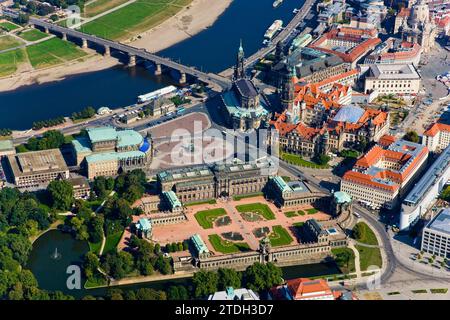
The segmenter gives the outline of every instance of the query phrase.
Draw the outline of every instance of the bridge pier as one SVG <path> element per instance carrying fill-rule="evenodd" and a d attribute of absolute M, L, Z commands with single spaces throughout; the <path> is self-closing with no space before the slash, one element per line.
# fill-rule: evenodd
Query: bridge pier
<path fill-rule="evenodd" d="M 104 56 L 110 56 L 110 47 L 105 45 L 104 48 Z"/>
<path fill-rule="evenodd" d="M 44 28 L 46 29 L 44 30 L 46 34 L 49 34 L 49 29 L 48 28 Z"/>
<path fill-rule="evenodd" d="M 68 34 L 64 33 L 62 35 L 62 40 L 67 41 L 67 35 Z"/>
<path fill-rule="evenodd" d="M 186 73 L 182 72 L 180 72 L 179 84 L 185 84 L 187 80 L 186 77 Z"/>
<path fill-rule="evenodd" d="M 83 38 L 82 41 L 82 47 L 83 49 L 87 48 L 87 40 Z"/>
<path fill-rule="evenodd" d="M 161 64 L 155 64 L 155 68 L 154 75 L 157 76 L 161 75 L 162 73 L 162 69 Z"/>
<path fill-rule="evenodd" d="M 129 61 L 128 66 L 130 67 L 134 67 L 136 64 L 136 56 L 131 54 L 129 54 Z"/>

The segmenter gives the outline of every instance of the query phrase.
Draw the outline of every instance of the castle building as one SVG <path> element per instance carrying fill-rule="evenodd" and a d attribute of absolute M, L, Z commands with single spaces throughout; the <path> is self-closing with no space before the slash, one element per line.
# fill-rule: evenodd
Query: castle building
<path fill-rule="evenodd" d="M 412 43 L 398 39 L 394 38 L 389 38 L 384 42 L 378 45 L 370 55 L 365 58 L 364 63 L 367 64 L 411 64 L 417 67 L 420 61 L 422 49 L 418 43 Z"/>
<path fill-rule="evenodd" d="M 151 161 L 152 151 L 152 146 L 149 137 L 142 137 L 138 132 L 131 130 L 117 130 L 112 127 L 87 128 L 87 134 L 76 138 L 72 142 L 72 151 L 77 165 L 86 170 L 88 179 L 92 179 L 98 176 L 112 176 L 116 175 L 121 171 L 130 171 L 134 169 L 142 169 Z"/>

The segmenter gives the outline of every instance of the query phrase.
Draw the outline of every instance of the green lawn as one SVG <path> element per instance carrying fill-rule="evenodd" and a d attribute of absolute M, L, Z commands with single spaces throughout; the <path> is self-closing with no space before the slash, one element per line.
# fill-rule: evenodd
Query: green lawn
<path fill-rule="evenodd" d="M 83 16 L 88 17 L 92 17 L 109 10 L 122 4 L 127 2 L 129 0 L 97 0 L 95 1 L 90 3 L 86 5 L 85 4 L 84 12 Z"/>
<path fill-rule="evenodd" d="M 139 0 L 126 6 L 85 24 L 80 27 L 80 30 L 86 33 L 93 34 L 104 38 L 117 40 L 129 38 L 138 33 L 152 28 L 171 17 L 181 10 L 183 6 L 187 5 L 192 0 Z"/>
<path fill-rule="evenodd" d="M 436 289 L 430 289 L 430 292 L 433 294 L 446 294 L 448 292 L 448 288 L 436 288 L 438 289 L 434 288 Z"/>
<path fill-rule="evenodd" d="M 293 242 L 293 238 L 290 235 L 287 230 L 280 225 L 277 225 L 272 227 L 272 232 L 269 236 L 270 241 L 272 246 L 279 246 L 288 245 Z"/>
<path fill-rule="evenodd" d="M 11 31 L 15 30 L 21 27 L 11 22 L 5 21 L 0 23 L 0 28 L 8 32 Z"/>
<path fill-rule="evenodd" d="M 31 29 L 29 30 L 23 31 L 17 34 L 17 35 L 23 39 L 31 42 L 39 40 L 49 36 L 49 35 L 40 31 L 36 29 Z"/>
<path fill-rule="evenodd" d="M 0 53 L 0 76 L 6 76 L 15 73 L 17 69 L 18 64 L 22 63 L 26 61 L 26 57 L 25 52 L 23 49 L 18 49 L 4 53 Z"/>
<path fill-rule="evenodd" d="M 24 43 L 11 36 L 7 35 L 0 37 L 0 51 L 12 48 L 18 47 Z"/>
<path fill-rule="evenodd" d="M 91 253 L 92 252 L 98 255 L 100 252 L 101 247 L 102 243 L 102 241 L 100 241 L 96 243 L 88 242 Z"/>
<path fill-rule="evenodd" d="M 289 218 L 298 216 L 298 214 L 294 211 L 290 211 L 288 212 L 284 212 L 284 215 Z"/>
<path fill-rule="evenodd" d="M 249 251 L 251 249 L 250 248 L 247 243 L 243 242 L 239 242 L 239 243 L 226 240 L 222 239 L 219 235 L 215 234 L 213 234 L 208 236 L 208 238 L 215 251 L 217 251 L 226 254 Z"/>
<path fill-rule="evenodd" d="M 355 256 L 353 250 L 348 248 L 335 248 L 331 250 L 331 251 L 336 262 L 340 270 L 344 273 L 351 273 L 356 271 L 355 266 Z M 344 257 L 347 256 L 350 258 L 347 261 Z"/>
<path fill-rule="evenodd" d="M 376 236 L 372 230 L 366 223 L 362 222 L 358 222 L 355 226 L 354 228 L 359 228 L 361 231 L 361 236 L 356 239 L 359 242 L 370 245 L 378 245 L 378 241 L 376 237 Z"/>
<path fill-rule="evenodd" d="M 305 167 L 315 168 L 320 169 L 329 168 L 329 164 L 321 165 L 317 164 L 313 162 L 305 160 L 298 155 L 282 152 L 280 152 L 280 157 L 285 161 L 292 164 Z"/>
<path fill-rule="evenodd" d="M 298 210 L 297 214 L 298 212 L 298 214 L 303 216 L 303 215 L 307 214 L 302 210 Z"/>
<path fill-rule="evenodd" d="M 232 197 L 234 201 L 238 201 L 242 199 L 254 197 L 261 196 L 265 195 L 264 194 L 263 192 L 259 192 L 257 193 L 242 195 L 237 195 Z"/>
<path fill-rule="evenodd" d="M 274 220 L 275 216 L 271 209 L 265 204 L 258 203 L 255 203 L 251 204 L 247 204 L 235 206 L 239 213 L 254 212 L 256 212 L 262 216 L 267 220 Z"/>
<path fill-rule="evenodd" d="M 382 266 L 382 260 L 381 253 L 379 248 L 376 248 L 364 247 L 360 245 L 355 245 L 356 249 L 359 251 L 360 257 L 360 265 L 361 271 L 365 271 L 367 270 L 369 266 L 378 266 L 380 269 Z"/>
<path fill-rule="evenodd" d="M 216 209 L 206 210 L 197 212 L 194 216 L 199 224 L 202 228 L 207 229 L 213 228 L 213 222 L 219 217 L 227 215 L 227 212 L 222 208 L 218 208 Z"/>
<path fill-rule="evenodd" d="M 309 208 L 311 209 L 306 209 L 307 214 L 310 215 L 315 214 L 319 212 L 320 211 L 314 208 Z"/>
<path fill-rule="evenodd" d="M 27 47 L 27 51 L 30 62 L 34 68 L 38 69 L 47 67 L 55 65 L 82 57 L 86 55 L 86 53 L 80 49 L 74 44 L 70 42 L 62 40 L 58 38 L 54 38 L 32 45 Z"/>
<path fill-rule="evenodd" d="M 103 252 L 103 255 L 109 252 L 111 252 L 117 249 L 117 246 L 119 243 L 123 233 L 123 231 L 118 231 L 120 232 L 117 232 L 107 236 Z"/>
<path fill-rule="evenodd" d="M 216 204 L 216 200 L 215 199 L 211 199 L 211 200 L 200 201 L 188 203 L 185 204 L 186 207 L 191 206 L 203 204 Z"/>

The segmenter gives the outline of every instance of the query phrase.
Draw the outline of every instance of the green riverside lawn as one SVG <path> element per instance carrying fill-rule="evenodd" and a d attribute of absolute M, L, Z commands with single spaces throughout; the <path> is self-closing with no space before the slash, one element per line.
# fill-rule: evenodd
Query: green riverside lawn
<path fill-rule="evenodd" d="M 13 37 L 8 35 L 3 35 L 5 36 L 0 36 L 0 51 L 2 51 L 4 50 L 18 47 L 24 44 L 25 43 Z"/>
<path fill-rule="evenodd" d="M 23 39 L 31 42 L 35 41 L 48 37 L 49 35 L 36 29 L 30 29 L 21 32 L 17 34 L 19 37 Z"/>
<path fill-rule="evenodd" d="M 11 22 L 7 21 L 4 22 L 0 22 L 0 29 L 2 29 L 8 32 L 11 31 L 15 30 L 21 27 Z"/>
<path fill-rule="evenodd" d="M 80 49 L 74 44 L 67 41 L 64 41 L 58 38 L 54 38 L 32 45 L 27 47 L 27 52 L 30 62 L 34 68 L 38 69 L 47 67 L 59 64 L 82 57 L 86 55 L 86 53 Z"/>
<path fill-rule="evenodd" d="M 247 204 L 235 206 L 239 213 L 256 212 L 259 214 L 267 220 L 274 220 L 275 216 L 271 209 L 270 209 L 268 205 L 259 203 L 255 203 L 251 204 Z"/>
<path fill-rule="evenodd" d="M 222 239 L 219 235 L 215 234 L 213 234 L 208 236 L 209 241 L 216 251 L 226 254 L 249 251 L 251 249 L 250 248 L 247 243 L 243 242 L 234 242 Z"/>
<path fill-rule="evenodd" d="M 83 32 L 96 35 L 103 38 L 117 40 L 121 40 L 129 38 L 140 32 L 150 29 L 178 13 L 183 7 L 191 2 L 191 0 L 160 0 L 156 2 L 153 0 L 139 0 L 92 21 L 82 25 L 79 29 Z"/>
<path fill-rule="evenodd" d="M 336 262 L 338 266 L 344 274 L 345 273 L 351 273 L 356 271 L 355 264 L 355 256 L 353 250 L 349 248 L 335 248 L 331 250 L 331 251 Z M 350 258 L 348 260 L 344 259 L 343 258 L 343 257 L 347 257 L 346 256 Z"/>
<path fill-rule="evenodd" d="M 25 50 L 23 49 L 17 49 L 12 51 L 1 53 L 0 54 L 0 76 L 4 76 L 12 74 L 16 72 L 17 68 L 20 63 L 24 63 L 26 61 L 26 57 Z"/>
<path fill-rule="evenodd" d="M 227 212 L 222 208 L 218 208 L 216 209 L 206 210 L 197 212 L 194 216 L 197 221 L 201 227 L 205 229 L 209 229 L 213 228 L 213 222 L 219 217 L 227 215 Z"/>
<path fill-rule="evenodd" d="M 282 246 L 291 244 L 294 240 L 293 239 L 290 235 L 287 230 L 280 225 L 277 225 L 272 227 L 272 232 L 269 236 L 270 242 L 272 246 Z"/>
<path fill-rule="evenodd" d="M 362 230 L 360 238 L 356 239 L 358 242 L 370 245 L 378 245 L 378 241 L 375 234 L 374 233 L 370 227 L 364 222 L 359 222 L 354 226 L 356 227 L 357 226 Z"/>

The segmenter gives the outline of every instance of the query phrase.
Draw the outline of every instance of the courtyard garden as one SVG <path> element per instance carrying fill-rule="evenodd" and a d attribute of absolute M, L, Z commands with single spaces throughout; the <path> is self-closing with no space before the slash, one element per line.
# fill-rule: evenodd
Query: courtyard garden
<path fill-rule="evenodd" d="M 213 228 L 214 224 L 214 221 L 218 219 L 220 217 L 226 216 L 227 212 L 222 208 L 216 208 L 218 209 L 205 210 L 197 212 L 194 216 L 197 221 L 201 227 L 205 229 L 209 229 Z"/>
<path fill-rule="evenodd" d="M 272 227 L 272 233 L 269 234 L 269 237 L 271 245 L 275 247 L 276 246 L 282 246 L 291 244 L 294 240 L 293 239 L 290 235 L 287 230 L 280 225 L 277 225 Z"/>
<path fill-rule="evenodd" d="M 236 206 L 237 211 L 244 214 L 244 213 L 248 214 L 251 213 L 259 215 L 263 217 L 264 219 L 269 220 L 274 220 L 275 216 L 271 209 L 270 209 L 268 205 L 259 203 L 251 203 L 253 204 L 248 204 L 240 205 Z"/>
<path fill-rule="evenodd" d="M 238 252 L 242 252 L 249 251 L 251 250 L 247 243 L 243 242 L 234 242 L 227 240 L 225 240 L 218 235 L 217 234 L 213 234 L 208 236 L 209 241 L 213 247 L 215 251 L 220 252 L 224 254 L 229 254 Z"/>

